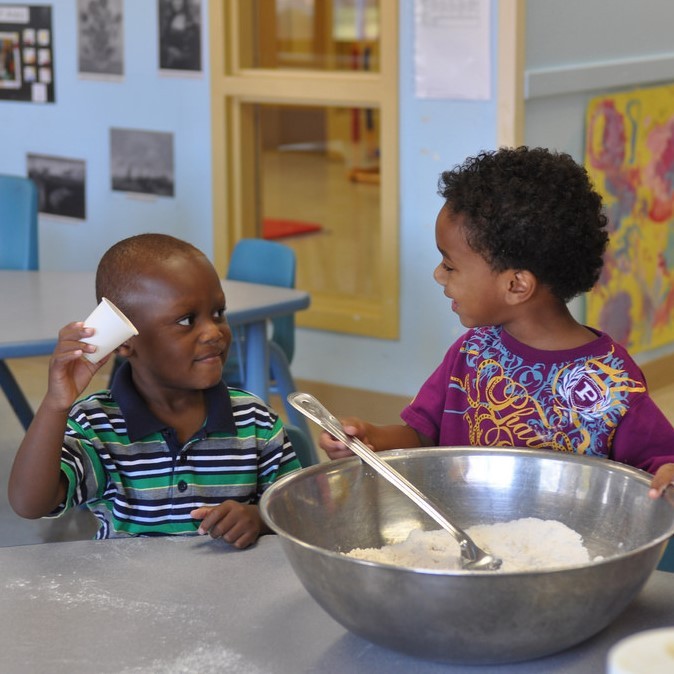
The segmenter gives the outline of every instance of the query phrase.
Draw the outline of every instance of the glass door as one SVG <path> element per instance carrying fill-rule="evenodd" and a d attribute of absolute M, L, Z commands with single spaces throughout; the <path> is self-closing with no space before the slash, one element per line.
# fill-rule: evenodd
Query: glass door
<path fill-rule="evenodd" d="M 230 0 L 210 3 L 213 70 L 214 176 L 216 263 L 224 270 L 230 248 L 239 237 L 256 236 L 280 241 L 296 250 L 298 261 L 298 286 L 312 294 L 312 308 L 296 317 L 301 326 L 389 338 L 398 336 L 397 64 L 397 3 L 374 0 Z"/>

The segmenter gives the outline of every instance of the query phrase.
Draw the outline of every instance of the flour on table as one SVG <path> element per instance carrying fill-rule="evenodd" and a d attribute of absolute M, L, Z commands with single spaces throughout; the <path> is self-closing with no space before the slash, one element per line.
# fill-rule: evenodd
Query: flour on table
<path fill-rule="evenodd" d="M 150 663 L 122 670 L 119 674 L 220 674 L 224 672 L 228 674 L 262 674 L 262 671 L 247 660 L 240 654 L 216 644 L 207 645 L 198 643 L 192 650 L 181 652 L 177 657 L 164 660 L 154 660 Z"/>
<path fill-rule="evenodd" d="M 500 571 L 527 571 L 583 565 L 592 561 L 580 534 L 558 520 L 544 520 L 536 518 L 523 518 L 507 522 L 474 526 L 465 530 L 478 546 L 503 560 Z M 414 528 L 405 541 L 378 548 L 356 548 L 345 554 L 354 558 L 425 570 L 448 570 L 461 569 L 460 548 L 455 539 L 444 529 L 429 531 Z"/>

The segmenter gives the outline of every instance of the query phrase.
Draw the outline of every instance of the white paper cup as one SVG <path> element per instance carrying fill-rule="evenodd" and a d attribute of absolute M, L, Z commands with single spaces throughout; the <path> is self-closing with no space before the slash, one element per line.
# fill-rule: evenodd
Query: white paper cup
<path fill-rule="evenodd" d="M 608 653 L 607 674 L 672 674 L 674 670 L 674 628 L 669 627 L 643 631 L 622 640 L 612 647 Z"/>
<path fill-rule="evenodd" d="M 112 352 L 126 340 L 132 336 L 137 335 L 138 331 L 125 315 L 111 302 L 104 297 L 99 304 L 84 322 L 84 326 L 96 329 L 94 335 L 80 340 L 87 343 L 94 344 L 97 348 L 95 352 L 83 354 L 86 359 L 93 363 L 97 363 L 106 356 Z"/>

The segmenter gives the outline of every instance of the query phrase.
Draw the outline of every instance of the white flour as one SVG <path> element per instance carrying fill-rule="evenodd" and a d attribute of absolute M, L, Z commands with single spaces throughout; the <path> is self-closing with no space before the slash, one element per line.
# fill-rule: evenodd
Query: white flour
<path fill-rule="evenodd" d="M 503 560 L 501 571 L 526 571 L 582 565 L 592 561 L 579 533 L 558 521 L 533 518 L 524 518 L 502 523 L 474 526 L 465 530 L 478 546 Z M 419 569 L 442 570 L 461 569 L 460 549 L 454 538 L 445 530 L 424 531 L 414 528 L 405 541 L 380 548 L 356 548 L 345 554 L 354 558 Z"/>
<path fill-rule="evenodd" d="M 241 655 L 215 643 L 209 644 L 198 644 L 191 650 L 180 653 L 175 659 L 159 660 L 154 660 L 149 664 L 144 664 L 138 667 L 127 668 L 121 671 L 120 674 L 220 674 L 263 674 L 261 670 Z"/>

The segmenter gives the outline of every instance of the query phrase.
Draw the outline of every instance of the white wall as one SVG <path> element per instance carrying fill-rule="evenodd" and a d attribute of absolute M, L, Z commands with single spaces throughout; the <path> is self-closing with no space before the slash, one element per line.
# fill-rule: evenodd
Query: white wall
<path fill-rule="evenodd" d="M 674 80 L 674 40 L 672 36 L 674 21 L 674 4 L 669 0 L 615 0 L 611 2 L 588 2 L 584 0 L 530 0 L 527 4 L 525 95 L 526 99 L 526 144 L 544 145 L 568 152 L 580 162 L 584 160 L 584 126 L 586 107 L 590 99 L 605 92 L 655 84 Z"/>
<path fill-rule="evenodd" d="M 40 215 L 40 267 L 44 269 L 94 270 L 102 253 L 116 240 L 145 231 L 160 231 L 189 240 L 210 255 L 212 251 L 212 217 L 210 151 L 210 98 L 208 72 L 197 78 L 159 76 L 158 68 L 157 27 L 157 4 L 155 0 L 137 0 L 124 2 L 124 33 L 125 75 L 122 82 L 106 82 L 81 79 L 77 72 L 77 0 L 52 0 L 56 94 L 56 104 L 38 104 L 0 100 L 0 172 L 26 175 L 26 153 L 62 156 L 86 161 L 87 175 L 86 193 L 87 221 L 63 221 L 47 215 Z M 174 132 L 175 176 L 175 198 L 134 198 L 110 189 L 109 131 L 110 127 Z"/>

